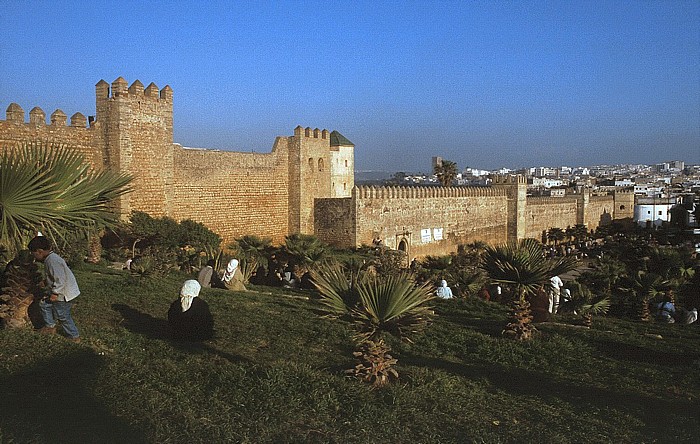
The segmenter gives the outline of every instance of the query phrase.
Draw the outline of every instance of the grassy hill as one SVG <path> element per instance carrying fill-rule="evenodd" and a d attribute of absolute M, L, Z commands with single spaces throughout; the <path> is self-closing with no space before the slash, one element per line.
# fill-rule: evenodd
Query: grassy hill
<path fill-rule="evenodd" d="M 73 313 L 84 341 L 76 345 L 59 336 L 44 337 L 28 329 L 0 331 L 0 442 L 150 443 L 211 442 L 337 442 L 342 443 L 497 442 L 695 442 L 700 434 L 700 326 L 644 323 L 597 317 L 592 330 L 557 324 L 542 324 L 536 340 L 521 344 L 499 337 L 508 313 L 502 305 L 474 300 L 435 301 L 436 321 L 414 344 L 391 343 L 399 360 L 400 381 L 378 391 L 342 373 L 353 365 L 351 331 L 343 322 L 325 319 L 304 293 L 261 287 L 258 293 L 234 293 L 211 288 L 199 295 L 208 302 L 216 319 L 216 339 L 201 344 L 173 343 L 167 337 L 165 315 L 186 276 L 178 275 L 139 283 L 117 270 L 87 267 L 75 272 L 83 292 Z"/>

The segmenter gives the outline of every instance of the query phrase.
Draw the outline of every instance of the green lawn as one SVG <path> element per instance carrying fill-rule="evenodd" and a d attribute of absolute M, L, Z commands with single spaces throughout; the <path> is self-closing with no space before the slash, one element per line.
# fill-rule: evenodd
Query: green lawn
<path fill-rule="evenodd" d="M 75 272 L 83 292 L 73 313 L 84 340 L 76 345 L 59 336 L 43 337 L 28 329 L 0 330 L 0 443 L 65 442 L 71 443 L 326 442 L 350 443 L 483 442 L 584 443 L 696 442 L 700 434 L 700 325 L 663 325 L 597 317 L 592 330 L 557 324 L 542 325 L 535 340 L 521 344 L 499 337 L 508 315 L 504 306 L 473 300 L 435 301 L 436 321 L 413 345 L 390 341 L 399 360 L 400 381 L 380 391 L 343 375 L 343 370 L 353 366 L 351 332 L 344 323 L 323 318 L 314 303 L 302 293 L 260 287 L 258 293 L 233 293 L 222 290 L 203 290 L 200 296 L 209 303 L 216 321 L 216 339 L 200 344 L 173 343 L 167 339 L 165 315 L 185 276 L 180 275 L 141 283 L 128 280 L 123 272 L 101 268 L 88 268 Z"/>

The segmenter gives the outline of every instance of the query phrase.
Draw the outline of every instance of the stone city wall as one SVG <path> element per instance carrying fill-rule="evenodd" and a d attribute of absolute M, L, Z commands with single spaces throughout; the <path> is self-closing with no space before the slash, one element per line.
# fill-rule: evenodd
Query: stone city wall
<path fill-rule="evenodd" d="M 570 226 L 572 227 L 577 224 L 578 216 L 578 207 L 579 199 L 576 195 L 558 198 L 546 197 L 528 197 L 525 209 L 525 219 L 526 233 L 525 237 L 540 240 L 542 239 L 542 232 L 554 227 L 565 229 Z"/>
<path fill-rule="evenodd" d="M 110 84 L 102 80 L 96 84 L 96 116 L 87 118 L 81 113 L 74 113 L 69 120 L 62 110 L 53 111 L 47 125 L 45 112 L 36 106 L 29 113 L 29 121 L 25 121 L 25 111 L 15 102 L 6 109 L 7 120 L 0 120 L 0 148 L 17 143 L 45 140 L 75 147 L 95 168 L 109 168 L 133 175 L 134 191 L 118 201 L 115 206 L 124 218 L 134 209 L 156 216 L 169 216 L 176 220 L 191 219 L 203 223 L 224 238 L 224 245 L 243 235 L 271 237 L 276 244 L 292 233 L 315 234 L 325 241 L 338 246 L 359 246 L 380 238 L 387 247 L 405 250 L 409 256 L 445 254 L 456 250 L 458 245 L 478 241 L 494 244 L 525 237 L 541 238 L 541 231 L 554 227 L 564 228 L 586 222 L 590 230 L 612 219 L 632 217 L 634 209 L 633 193 L 617 193 L 613 196 L 590 196 L 586 193 L 558 198 L 526 198 L 526 178 L 519 176 L 495 176 L 493 187 L 354 187 L 354 145 L 338 133 L 325 130 L 296 127 L 292 136 L 278 137 L 270 153 L 244 153 L 182 147 L 173 143 L 173 91 L 168 85 L 161 89 L 151 82 L 147 88 L 138 80 L 129 85 L 120 77 Z"/>
<path fill-rule="evenodd" d="M 497 244 L 506 237 L 507 202 L 505 190 L 493 188 L 391 187 L 358 186 L 354 188 L 352 198 L 316 200 L 316 234 L 325 241 L 338 246 L 350 246 L 371 245 L 374 238 L 380 238 L 385 246 L 394 249 L 404 248 L 409 256 L 419 256 L 445 254 L 456 250 L 458 245 L 478 241 Z"/>
<path fill-rule="evenodd" d="M 244 235 L 254 235 L 272 238 L 273 242 L 280 243 L 288 233 L 288 210 L 287 138 L 278 137 L 272 152 L 268 154 L 232 152 L 174 147 L 174 190 L 173 197 L 176 204 L 170 216 L 177 220 L 188 219 L 202 222 L 220 235 L 226 244 Z"/>

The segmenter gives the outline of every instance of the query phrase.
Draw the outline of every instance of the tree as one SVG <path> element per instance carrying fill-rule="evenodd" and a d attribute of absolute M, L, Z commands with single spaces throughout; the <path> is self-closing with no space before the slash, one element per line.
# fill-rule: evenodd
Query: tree
<path fill-rule="evenodd" d="M 300 277 L 316 264 L 320 262 L 325 257 L 327 250 L 327 246 L 319 239 L 315 236 L 295 233 L 286 237 L 284 245 L 282 247 L 283 254 L 289 259 L 290 263 L 296 270 L 297 275 Z"/>
<path fill-rule="evenodd" d="M 573 239 L 576 243 L 580 242 L 584 240 L 588 237 L 588 231 L 585 224 L 577 224 L 573 227 L 568 227 L 566 231 L 567 236 Z"/>
<path fill-rule="evenodd" d="M 547 235 L 548 240 L 554 242 L 555 245 L 559 245 L 557 244 L 562 241 L 565 237 L 565 233 L 562 229 L 557 227 L 553 227 L 548 230 Z"/>
<path fill-rule="evenodd" d="M 647 321 L 651 320 L 651 315 L 649 311 L 649 304 L 651 300 L 662 294 L 668 286 L 668 282 L 656 273 L 652 273 L 642 270 L 637 270 L 637 272 L 626 278 L 621 288 L 621 291 L 630 295 L 632 301 L 636 307 L 636 315 L 638 320 L 643 321 Z"/>
<path fill-rule="evenodd" d="M 238 251 L 245 258 L 258 264 L 263 264 L 267 265 L 268 259 L 273 250 L 271 238 L 263 238 L 253 235 L 245 235 L 240 238 L 235 239 L 235 242 L 229 246 L 229 247 Z"/>
<path fill-rule="evenodd" d="M 61 238 L 66 231 L 87 231 L 116 225 L 118 217 L 110 205 L 113 201 L 129 191 L 130 176 L 116 172 L 94 170 L 75 149 L 66 145 L 49 142 L 32 142 L 14 146 L 4 147 L 0 160 L 0 240 L 11 253 L 20 250 L 27 240 L 39 231 L 53 239 Z"/>
<path fill-rule="evenodd" d="M 358 361 L 357 366 L 348 372 L 376 386 L 383 386 L 399 375 L 393 367 L 398 361 L 389 354 L 391 350 L 383 338 L 387 333 L 410 343 L 410 337 L 426 329 L 434 313 L 427 304 L 434 298 L 431 288 L 427 284 L 417 285 L 409 273 L 379 275 L 368 270 L 355 267 L 344 267 L 336 263 L 327 263 L 311 272 L 313 281 L 320 294 L 319 302 L 327 314 L 334 317 L 343 317 L 350 320 L 355 330 L 354 340 L 356 348 L 354 355 Z"/>
<path fill-rule="evenodd" d="M 550 278 L 556 275 L 563 274 L 576 268 L 577 260 L 572 256 L 551 260 L 544 258 L 542 245 L 534 239 L 524 239 L 520 241 L 494 247 L 488 246 L 482 258 L 481 267 L 488 275 L 492 281 L 505 285 L 512 289 L 516 297 L 513 303 L 511 315 L 511 320 L 504 330 L 503 334 L 519 340 L 527 340 L 531 338 L 534 328 L 531 324 L 532 316 L 529 303 L 527 297 L 534 294 L 540 287 L 548 287 Z"/>
<path fill-rule="evenodd" d="M 456 178 L 458 173 L 456 163 L 448 160 L 443 160 L 441 164 L 435 165 L 434 169 L 434 173 L 442 185 L 443 186 L 447 187 L 452 185 Z"/>
<path fill-rule="evenodd" d="M 583 325 L 589 328 L 592 326 L 592 316 L 594 315 L 607 313 L 611 304 L 609 296 L 604 295 L 600 296 L 596 295 L 586 286 L 577 281 L 573 281 L 568 284 L 571 295 L 571 299 L 566 303 L 566 307 L 574 313 L 580 316 L 583 321 Z"/>
<path fill-rule="evenodd" d="M 78 152 L 68 146 L 49 142 L 34 142 L 4 147 L 0 160 L 0 244 L 9 257 L 14 257 L 38 231 L 54 240 L 66 237 L 66 233 L 82 232 L 87 234 L 100 228 L 116 225 L 118 218 L 110 206 L 110 202 L 129 191 L 130 176 L 107 171 L 94 171 Z M 28 323 L 27 308 L 40 293 L 38 272 L 28 255 L 19 253 L 5 270 L 0 301 L 0 318 L 5 326 L 18 327 Z"/>

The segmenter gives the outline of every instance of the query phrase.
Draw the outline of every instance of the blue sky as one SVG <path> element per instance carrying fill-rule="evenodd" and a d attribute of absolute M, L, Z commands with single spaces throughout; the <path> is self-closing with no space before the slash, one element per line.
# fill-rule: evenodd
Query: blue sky
<path fill-rule="evenodd" d="M 76 112 L 95 115 L 94 85 L 101 79 L 111 82 L 118 77 L 174 88 L 175 141 L 186 146 L 269 152 L 277 135 L 290 135 L 296 125 L 338 130 L 356 145 L 356 170 L 429 171 L 431 157 L 438 155 L 463 167 L 575 166 L 608 163 L 654 163 L 677 159 L 700 164 L 700 1 L 495 1 L 213 2 L 14 1 L 3 0 L 0 12 L 0 107 L 16 102 L 27 111 L 39 105 L 48 115 L 59 107 L 69 116 Z"/>

